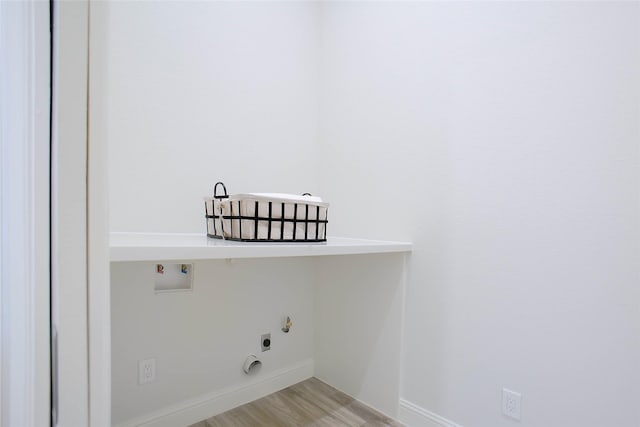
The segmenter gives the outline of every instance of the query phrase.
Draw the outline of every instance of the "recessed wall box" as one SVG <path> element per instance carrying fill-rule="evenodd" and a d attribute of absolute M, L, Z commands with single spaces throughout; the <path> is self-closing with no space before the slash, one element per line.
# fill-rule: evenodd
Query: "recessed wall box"
<path fill-rule="evenodd" d="M 155 277 L 154 289 L 156 293 L 183 291 L 192 291 L 193 273 L 193 264 L 162 263 L 158 263 L 154 265 Z"/>

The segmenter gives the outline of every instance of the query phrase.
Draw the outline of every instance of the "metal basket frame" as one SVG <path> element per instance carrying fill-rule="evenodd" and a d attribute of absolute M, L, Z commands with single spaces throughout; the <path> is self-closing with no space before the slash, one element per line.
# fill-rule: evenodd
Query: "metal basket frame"
<path fill-rule="evenodd" d="M 320 206 L 297 202 L 282 202 L 250 200 L 229 200 L 229 215 L 223 215 L 221 207 L 222 200 L 229 199 L 226 187 L 221 181 L 214 185 L 214 194 L 210 204 L 205 203 L 205 214 L 207 225 L 207 236 L 213 238 L 233 241 L 250 242 L 326 242 L 326 233 L 328 209 Z M 255 214 L 251 216 L 241 215 L 242 203 L 254 203 L 253 210 Z M 247 227 L 247 221 L 252 225 L 254 238 L 242 238 L 243 221 Z M 267 238 L 257 238 L 259 234 L 258 230 L 261 223 L 267 225 Z M 285 239 L 285 224 L 292 224 L 292 234 L 293 238 Z M 268 204 L 268 216 L 259 215 L 260 207 L 262 203 Z M 285 210 L 288 206 L 293 206 L 293 218 L 285 218 Z M 279 205 L 281 217 L 273 217 L 274 207 Z M 301 227 L 304 229 L 304 238 L 296 238 Z M 279 228 L 279 235 L 272 236 L 272 228 Z M 315 224 L 315 232 L 309 233 L 309 224 Z M 225 220 L 230 226 L 230 230 L 225 230 Z M 309 218 L 309 214 L 315 210 L 314 218 Z M 223 194 L 218 194 L 218 187 L 222 187 Z M 209 218 L 213 224 L 213 230 L 211 230 Z M 234 237 L 234 231 L 238 231 L 238 237 Z M 272 227 L 275 222 L 280 227 Z M 324 219 L 321 219 L 321 213 L 324 213 Z M 221 225 L 219 231 L 216 224 Z"/>

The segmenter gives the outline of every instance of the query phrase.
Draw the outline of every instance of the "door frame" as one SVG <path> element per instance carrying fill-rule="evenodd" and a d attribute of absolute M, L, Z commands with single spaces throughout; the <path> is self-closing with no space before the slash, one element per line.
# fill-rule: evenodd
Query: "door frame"
<path fill-rule="evenodd" d="M 111 425 L 110 306 L 108 222 L 107 142 L 99 126 L 100 120 L 91 119 L 101 112 L 91 108 L 91 93 L 93 89 L 91 78 L 91 29 L 99 31 L 99 22 L 92 22 L 91 8 L 100 5 L 86 0 L 67 1 L 53 0 L 53 121 L 52 126 L 53 210 L 52 214 L 53 254 L 53 321 L 58 333 L 58 391 L 59 425 L 63 427 L 82 425 L 94 427 L 107 427 Z"/>
<path fill-rule="evenodd" d="M 0 426 L 49 425 L 51 419 L 50 402 L 51 393 L 50 346 L 50 55 L 50 19 L 48 2 L 26 1 L 22 2 L 0 2 L 0 122 L 0 273 L 1 277 L 0 334 Z"/>
<path fill-rule="evenodd" d="M 110 426 L 110 320 L 106 142 L 89 131 L 90 112 L 89 45 L 90 2 L 86 0 L 45 2 L 36 0 L 0 3 L 0 103 L 0 426 Z M 52 347 L 58 356 L 52 358 Z"/>
<path fill-rule="evenodd" d="M 88 328 L 87 223 L 87 59 L 88 5 L 84 2 L 53 1 L 52 6 L 53 39 L 52 48 L 52 68 L 51 179 L 52 209 L 51 213 L 52 259 L 51 317 L 55 348 L 53 368 L 54 375 L 53 398 L 54 425 L 65 426 L 89 426 L 89 389 Z"/>

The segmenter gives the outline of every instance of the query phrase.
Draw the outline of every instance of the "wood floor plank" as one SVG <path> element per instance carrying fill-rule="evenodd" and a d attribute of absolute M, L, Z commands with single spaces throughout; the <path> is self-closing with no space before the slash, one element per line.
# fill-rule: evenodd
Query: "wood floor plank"
<path fill-rule="evenodd" d="M 282 390 L 195 424 L 189 427 L 404 427 L 401 423 L 393 420 L 321 381 L 316 378 L 311 378 Z"/>

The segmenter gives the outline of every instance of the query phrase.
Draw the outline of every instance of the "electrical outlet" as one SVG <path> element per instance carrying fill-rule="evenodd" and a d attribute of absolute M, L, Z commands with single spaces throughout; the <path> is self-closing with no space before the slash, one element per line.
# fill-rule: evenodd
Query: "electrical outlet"
<path fill-rule="evenodd" d="M 507 389 L 503 388 L 502 393 L 502 411 L 504 415 L 514 419 L 520 421 L 521 417 L 521 394 Z"/>
<path fill-rule="evenodd" d="M 152 359 L 140 360 L 139 363 L 138 369 L 139 383 L 140 385 L 155 381 L 155 358 L 150 358 Z"/>
<path fill-rule="evenodd" d="M 272 334 L 269 333 L 261 335 L 261 350 L 262 352 L 270 350 L 271 344 L 271 335 Z"/>

